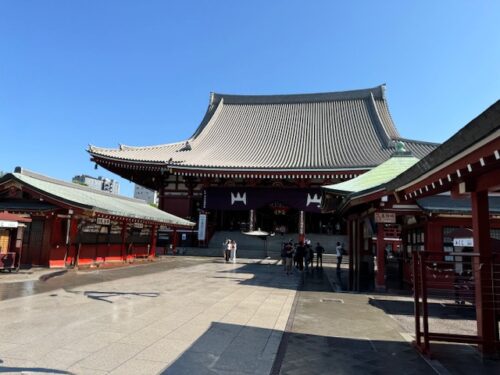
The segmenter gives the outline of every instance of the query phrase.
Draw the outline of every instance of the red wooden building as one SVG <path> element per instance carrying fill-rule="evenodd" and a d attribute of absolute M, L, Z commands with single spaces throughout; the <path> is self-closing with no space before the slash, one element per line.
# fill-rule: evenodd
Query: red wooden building
<path fill-rule="evenodd" d="M 17 168 L 14 173 L 7 174 L 0 179 L 0 210 L 13 214 L 25 221 L 24 236 L 17 236 L 15 241 L 11 237 L 9 250 L 20 256 L 20 264 L 56 267 L 89 265 L 110 262 L 122 262 L 140 258 L 155 257 L 157 231 L 160 227 L 179 228 L 192 228 L 195 224 L 150 206 L 146 202 L 91 189 L 87 187 L 50 178 L 39 174 Z"/>
<path fill-rule="evenodd" d="M 216 230 L 260 228 L 267 231 L 283 230 L 290 233 L 331 233 L 338 225 L 331 214 L 320 213 L 320 186 L 354 178 L 387 160 L 395 149 L 395 142 L 402 139 L 390 117 L 384 85 L 369 89 L 315 94 L 257 96 L 212 94 L 207 111 L 201 123 L 189 139 L 181 142 L 152 146 L 133 147 L 122 145 L 116 150 L 91 146 L 88 151 L 95 163 L 127 179 L 160 192 L 160 208 L 185 218 L 197 219 L 200 214 L 208 214 L 208 225 Z M 436 144 L 404 139 L 408 148 L 417 156 L 422 157 L 434 149 Z"/>
<path fill-rule="evenodd" d="M 366 263 L 374 259 L 377 265 L 376 286 L 385 288 L 387 280 L 387 230 L 395 233 L 399 248 L 391 248 L 399 262 L 400 278 L 413 286 L 416 299 L 416 328 L 418 344 L 425 352 L 429 352 L 429 341 L 452 341 L 477 343 L 484 353 L 493 353 L 500 343 L 498 329 L 500 318 L 500 254 L 494 252 L 493 247 L 500 238 L 500 102 L 498 101 L 445 142 L 421 160 L 398 171 L 394 171 L 360 189 L 343 189 L 343 184 L 332 185 L 325 188 L 323 205 L 326 210 L 336 210 L 347 218 L 350 241 L 350 284 L 352 289 L 359 289 L 362 279 L 367 273 Z M 426 302 L 429 290 L 440 291 L 441 296 L 451 297 L 475 305 L 477 321 L 477 336 L 469 336 L 429 332 Z M 421 327 L 420 313 L 423 317 Z M 464 232 L 469 234 L 464 238 Z"/>

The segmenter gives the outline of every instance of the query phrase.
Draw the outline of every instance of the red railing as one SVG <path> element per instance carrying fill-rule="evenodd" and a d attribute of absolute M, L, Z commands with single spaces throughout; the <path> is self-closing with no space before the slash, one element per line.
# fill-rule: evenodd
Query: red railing
<path fill-rule="evenodd" d="M 416 339 L 415 344 L 419 350 L 425 354 L 430 355 L 430 341 L 440 341 L 475 344 L 481 345 L 485 344 L 496 346 L 497 350 L 500 350 L 498 326 L 500 319 L 500 258 L 499 253 L 487 259 L 476 253 L 451 253 L 420 251 L 415 251 L 413 255 L 412 273 L 414 290 L 415 328 Z M 434 305 L 434 302 L 443 306 L 451 306 L 472 312 L 477 327 L 477 318 L 481 313 L 481 319 L 487 314 L 489 319 L 493 318 L 495 323 L 490 328 L 495 331 L 494 338 L 487 343 L 481 333 L 471 334 L 464 334 L 459 326 L 455 327 L 455 332 L 445 332 L 433 331 L 429 326 L 429 298 Z M 478 285 L 482 290 L 477 296 L 476 289 Z"/>

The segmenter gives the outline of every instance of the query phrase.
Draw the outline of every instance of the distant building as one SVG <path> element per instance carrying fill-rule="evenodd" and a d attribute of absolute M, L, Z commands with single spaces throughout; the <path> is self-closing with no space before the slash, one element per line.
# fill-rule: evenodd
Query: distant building
<path fill-rule="evenodd" d="M 134 198 L 143 200 L 151 204 L 158 205 L 159 201 L 159 199 L 158 192 L 144 187 L 137 184 L 135 184 L 134 193 Z"/>
<path fill-rule="evenodd" d="M 96 178 L 91 176 L 85 175 L 80 175 L 73 177 L 72 182 L 75 183 L 87 186 L 93 189 L 109 192 L 113 194 L 119 194 L 120 187 L 118 182 L 112 179 L 104 178 L 100 176 Z"/>

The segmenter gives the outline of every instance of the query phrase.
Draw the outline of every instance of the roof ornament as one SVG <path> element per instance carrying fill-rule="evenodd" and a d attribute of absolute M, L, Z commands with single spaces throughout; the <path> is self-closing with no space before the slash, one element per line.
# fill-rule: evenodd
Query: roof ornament
<path fill-rule="evenodd" d="M 396 151 L 400 153 L 402 152 L 406 152 L 407 151 L 405 145 L 405 143 L 399 140 L 397 141 L 396 142 Z"/>
<path fill-rule="evenodd" d="M 123 151 L 124 147 L 123 148 L 123 144 L 119 144 L 119 150 L 122 151 Z"/>
<path fill-rule="evenodd" d="M 189 142 L 190 141 L 186 141 L 183 147 L 177 151 L 190 151 L 192 148 Z"/>
<path fill-rule="evenodd" d="M 391 155 L 391 157 L 398 156 L 413 156 L 411 151 L 407 150 L 404 142 L 400 140 L 396 140 L 395 143 L 395 147 L 396 151 Z"/>

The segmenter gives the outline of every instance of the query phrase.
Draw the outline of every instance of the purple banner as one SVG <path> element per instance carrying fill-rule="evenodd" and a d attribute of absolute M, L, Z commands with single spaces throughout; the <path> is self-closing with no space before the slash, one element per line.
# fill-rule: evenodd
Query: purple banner
<path fill-rule="evenodd" d="M 205 209 L 212 209 L 235 210 L 244 210 L 257 209 L 272 205 L 279 204 L 292 208 L 309 212 L 321 212 L 320 208 L 321 200 L 321 193 L 320 189 L 302 189 L 268 188 L 223 187 L 221 188 L 209 188 L 205 190 Z"/>

